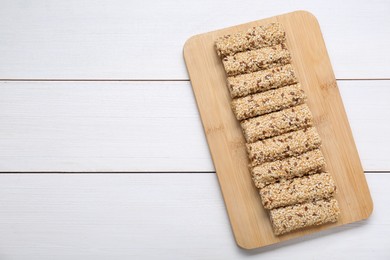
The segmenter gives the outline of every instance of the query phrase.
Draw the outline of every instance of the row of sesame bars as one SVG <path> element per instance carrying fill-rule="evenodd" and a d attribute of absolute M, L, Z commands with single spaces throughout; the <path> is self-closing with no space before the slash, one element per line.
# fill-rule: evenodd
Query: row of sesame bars
<path fill-rule="evenodd" d="M 260 194 L 264 208 L 270 210 L 270 216 L 275 235 L 279 235 L 299 228 L 336 221 L 339 213 L 337 201 L 333 199 L 336 189 L 335 184 L 330 174 L 325 171 L 325 160 L 320 150 L 321 140 L 316 130 L 313 126 L 313 117 L 306 103 L 306 96 L 298 81 L 291 62 L 291 56 L 286 46 L 286 36 L 281 24 L 273 23 L 263 26 L 254 27 L 246 31 L 221 37 L 216 42 L 217 53 L 221 57 L 223 65 L 227 75 L 227 83 L 232 99 L 232 109 L 236 117 L 240 122 L 247 144 L 247 148 L 253 180 Z"/>

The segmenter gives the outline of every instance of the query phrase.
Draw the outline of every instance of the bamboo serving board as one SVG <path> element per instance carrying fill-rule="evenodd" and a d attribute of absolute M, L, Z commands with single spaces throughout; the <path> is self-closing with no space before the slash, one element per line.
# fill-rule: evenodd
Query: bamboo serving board
<path fill-rule="evenodd" d="M 312 14 L 304 11 L 295 12 L 232 27 L 191 37 L 184 45 L 184 56 L 214 164 L 236 241 L 239 246 L 246 249 L 251 249 L 265 246 L 345 224 L 365 219 L 370 215 L 373 209 L 373 205 L 369 190 L 354 141 L 340 95 L 318 22 Z M 215 40 L 222 35 L 231 34 L 271 22 L 278 22 L 282 24 L 286 32 L 287 40 L 287 47 L 291 53 L 293 65 L 304 90 L 308 97 L 307 103 L 314 117 L 314 123 L 323 141 L 322 150 L 327 163 L 327 170 L 333 175 L 338 189 L 336 197 L 340 205 L 341 215 L 337 223 L 308 228 L 279 236 L 274 236 L 267 212 L 263 207 L 257 190 L 252 182 L 249 170 L 244 138 L 240 126 L 233 113 L 230 106 L 231 98 L 226 83 L 226 77 L 222 63 L 216 53 L 214 46 Z"/>

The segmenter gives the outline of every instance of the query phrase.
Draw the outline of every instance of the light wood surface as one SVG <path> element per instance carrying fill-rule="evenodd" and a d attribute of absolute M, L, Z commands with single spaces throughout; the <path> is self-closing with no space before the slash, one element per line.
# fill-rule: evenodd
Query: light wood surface
<path fill-rule="evenodd" d="M 24 1 L 4 0 L 0 5 L 0 155 L 0 171 L 15 171 L 22 174 L 0 174 L 0 260 L 22 260 L 179 259 L 390 259 L 388 247 L 390 182 L 390 123 L 390 80 L 390 54 L 390 6 L 387 0 L 359 1 L 280 0 L 270 1 L 232 0 L 201 1 L 137 1 L 115 0 Z M 243 250 L 236 246 L 195 103 L 182 55 L 182 47 L 187 38 L 193 35 L 284 13 L 295 10 L 309 10 L 318 18 L 336 77 L 341 94 L 359 153 L 375 204 L 374 214 L 367 220 L 251 251 Z M 74 172 L 78 174 L 60 174 L 52 172 Z M 127 174 L 114 174 L 117 170 Z M 25 174 L 32 171 L 38 174 Z"/>
<path fill-rule="evenodd" d="M 333 227 L 365 219 L 371 214 L 373 205 L 360 161 L 341 99 L 330 62 L 317 20 L 311 13 L 299 11 L 249 23 L 191 37 L 184 46 L 184 56 L 211 153 L 237 244 L 243 248 L 250 249 L 265 246 Z M 327 162 L 327 169 L 334 178 L 339 191 L 336 196 L 340 206 L 341 214 L 338 222 L 317 227 L 313 227 L 280 236 L 274 236 L 266 210 L 262 207 L 257 190 L 253 185 L 248 167 L 249 163 L 244 140 L 241 129 L 231 110 L 230 104 L 231 100 L 226 84 L 226 76 L 221 62 L 215 51 L 214 42 L 218 37 L 228 34 L 233 34 L 239 31 L 245 31 L 251 27 L 270 23 L 277 22 L 282 24 L 286 32 L 287 46 L 291 53 L 293 66 L 297 72 L 299 80 L 308 97 L 307 103 L 313 115 L 316 127 L 322 139 L 322 150 Z"/>

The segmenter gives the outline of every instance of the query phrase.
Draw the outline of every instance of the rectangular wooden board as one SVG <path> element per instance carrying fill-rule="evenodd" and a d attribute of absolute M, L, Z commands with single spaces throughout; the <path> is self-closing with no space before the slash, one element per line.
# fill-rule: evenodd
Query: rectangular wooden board
<path fill-rule="evenodd" d="M 306 11 L 299 11 L 244 24 L 191 37 L 184 45 L 184 56 L 193 89 L 216 171 L 236 241 L 239 246 L 246 249 L 251 249 L 265 246 L 330 228 L 365 219 L 370 215 L 373 209 L 373 205 L 369 190 L 347 118 L 319 25 L 315 17 Z M 216 53 L 214 46 L 215 41 L 218 37 L 249 29 L 251 27 L 265 24 L 277 21 L 282 24 L 286 32 L 287 38 L 287 46 L 292 56 L 292 63 L 297 73 L 299 79 L 308 97 L 307 103 L 313 114 L 315 124 L 323 142 L 322 148 L 327 164 L 327 168 L 334 177 L 338 190 L 336 197 L 340 204 L 341 214 L 337 223 L 308 228 L 293 232 L 280 236 L 274 236 L 267 211 L 262 206 L 258 192 L 251 180 L 251 175 L 248 168 L 248 159 L 243 135 L 238 122 L 232 113 L 230 105 L 231 99 L 226 83 L 226 77 L 222 63 Z"/>

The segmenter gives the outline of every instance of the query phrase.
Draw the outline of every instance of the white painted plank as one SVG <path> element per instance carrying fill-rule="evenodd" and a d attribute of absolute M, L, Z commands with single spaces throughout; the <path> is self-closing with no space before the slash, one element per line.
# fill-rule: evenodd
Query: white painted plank
<path fill-rule="evenodd" d="M 390 81 L 342 81 L 338 82 L 340 91 L 347 114 L 362 163 L 365 170 L 374 171 L 385 171 L 390 169 L 390 139 L 388 135 L 390 132 L 390 104 L 389 100 L 390 96 Z"/>
<path fill-rule="evenodd" d="M 214 170 L 191 89 L 188 82 L 135 82 L 127 83 L 110 82 L 106 83 L 94 82 L 9 82 L 0 84 L 0 157 L 0 171 L 147 171 Z"/>
<path fill-rule="evenodd" d="M 390 6 L 386 0 L 361 1 L 316 1 L 308 0 L 288 2 L 282 0 L 265 2 L 220 0 L 216 1 L 177 1 L 173 0 L 163 1 L 144 0 L 140 3 L 136 1 L 117 0 L 109 1 L 78 0 L 58 1 L 22 1 L 2 0 L 0 8 L 0 79 L 184 79 L 188 78 L 182 56 L 182 47 L 187 38 L 193 35 L 297 10 L 309 10 L 318 17 L 331 58 L 337 78 L 390 78 L 390 15 Z"/>
<path fill-rule="evenodd" d="M 0 255 L 2 260 L 15 259 L 41 260 L 50 259 L 94 259 L 248 259 L 315 259 L 389 259 L 388 236 L 390 229 L 389 213 L 390 193 L 388 188 L 390 184 L 390 174 L 373 174 L 367 175 L 375 206 L 374 213 L 368 221 L 364 221 L 259 250 L 247 251 L 238 248 L 234 241 L 215 174 L 200 174 L 18 174 L 0 175 Z"/>
<path fill-rule="evenodd" d="M 189 82 L 0 82 L 0 171 L 34 172 L 51 171 L 91 172 L 140 171 L 214 171 L 210 156 L 191 88 Z M 390 81 L 340 81 L 339 85 L 365 171 L 390 170 L 390 139 L 386 136 L 390 131 L 390 125 L 387 120 L 390 116 Z"/>

